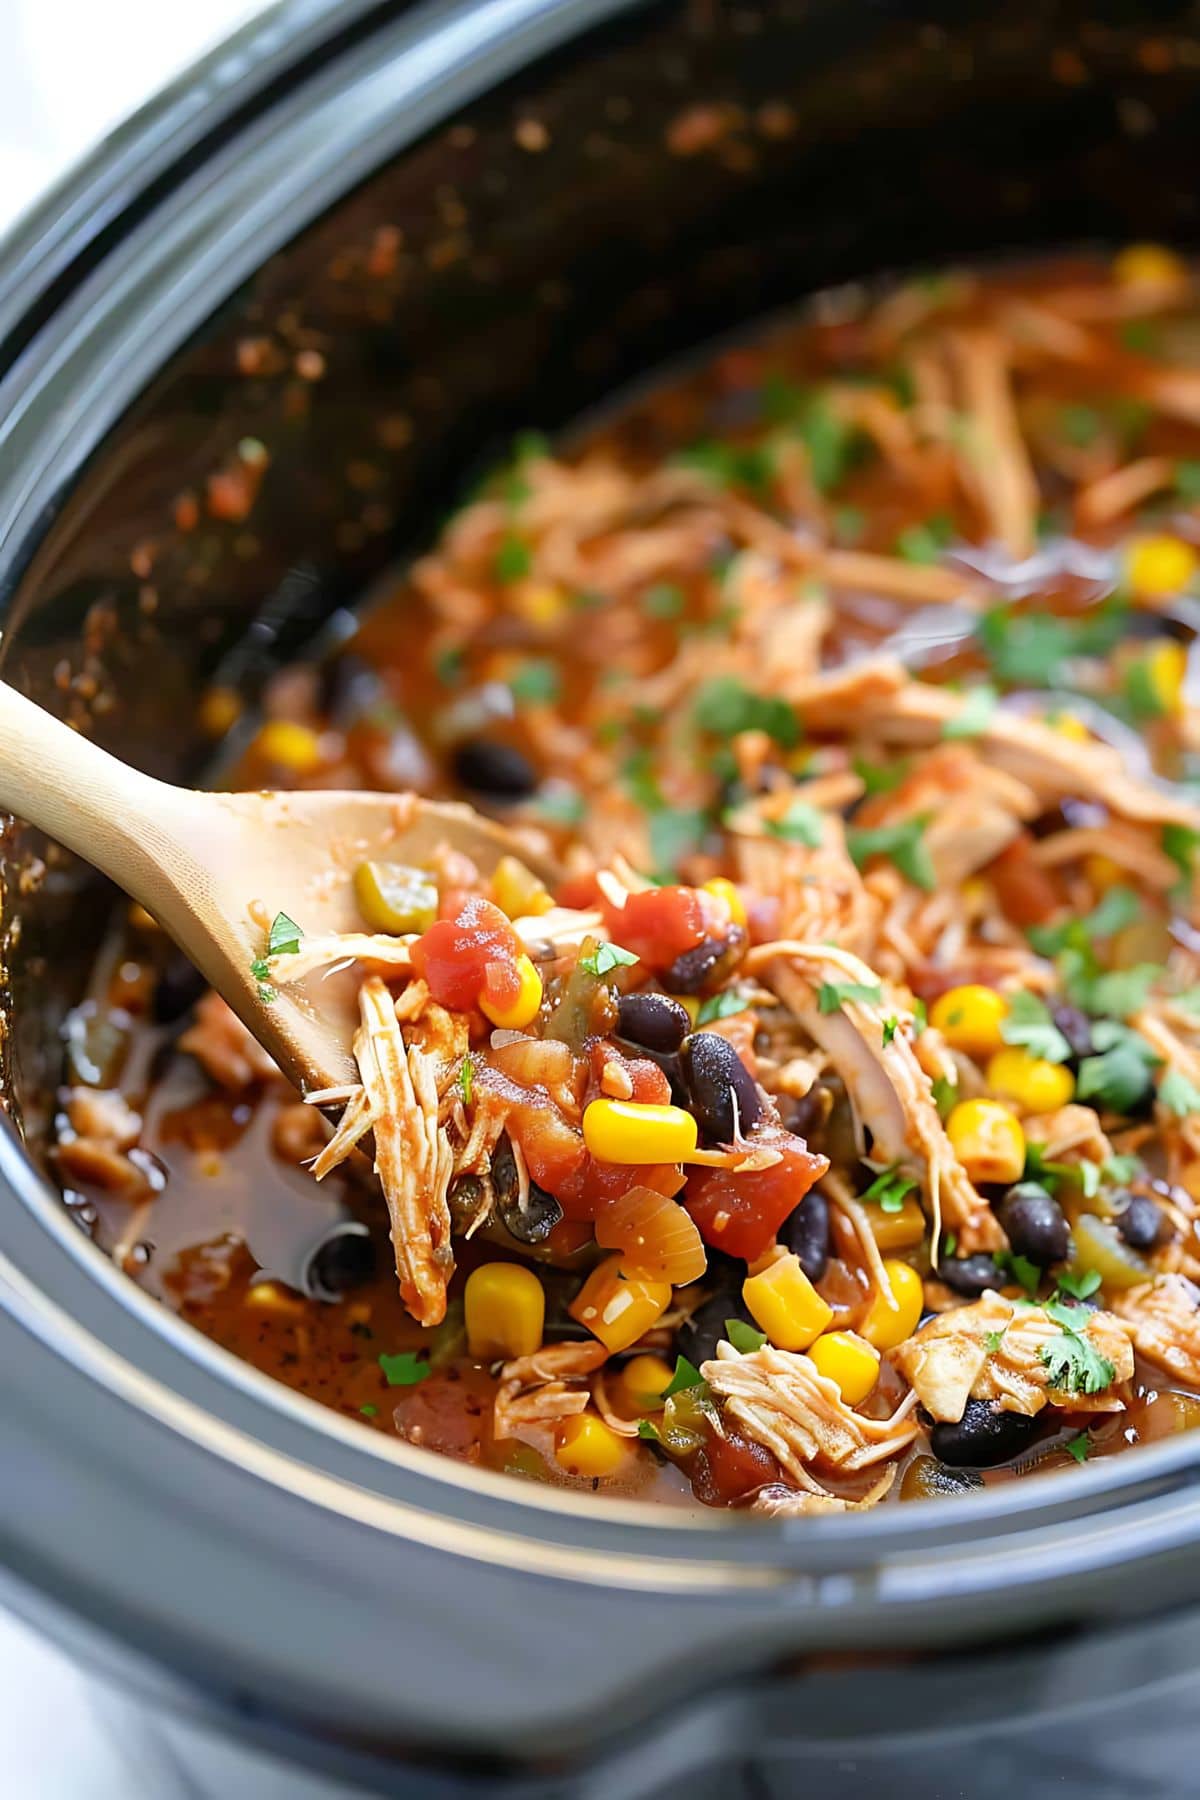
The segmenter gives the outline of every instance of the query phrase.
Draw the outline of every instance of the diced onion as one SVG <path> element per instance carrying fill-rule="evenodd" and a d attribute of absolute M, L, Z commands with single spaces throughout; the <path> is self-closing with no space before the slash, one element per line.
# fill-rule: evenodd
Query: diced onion
<path fill-rule="evenodd" d="M 596 1242 L 603 1248 L 621 1250 L 628 1271 L 680 1286 L 699 1279 L 708 1264 L 699 1230 L 687 1212 L 671 1198 L 639 1184 L 603 1210 L 596 1221 Z"/>

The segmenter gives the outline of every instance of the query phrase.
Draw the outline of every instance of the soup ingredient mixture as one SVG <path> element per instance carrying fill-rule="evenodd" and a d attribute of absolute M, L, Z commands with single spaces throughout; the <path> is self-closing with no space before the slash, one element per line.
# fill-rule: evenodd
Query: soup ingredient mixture
<path fill-rule="evenodd" d="M 333 846 L 329 879 L 353 884 L 363 928 L 353 940 L 306 936 L 304 894 L 262 895 L 261 1000 L 348 966 L 358 991 L 357 1080 L 299 1101 L 217 997 L 203 994 L 143 917 L 71 1025 L 58 1157 L 71 1206 L 134 1277 L 235 1353 L 381 1432 L 529 1479 L 789 1514 L 963 1491 L 1041 1464 L 1066 1469 L 1194 1424 L 1200 1414 L 1200 947 L 1195 848 L 1200 844 L 1200 295 L 1194 274 L 1167 250 L 1135 246 L 1112 261 L 920 280 L 877 297 L 847 292 L 628 407 L 569 455 L 526 438 L 329 665 L 281 674 L 234 775 L 237 785 L 375 787 L 461 796 L 507 820 L 522 851 L 483 871 L 449 849 L 423 868 L 357 861 L 352 846 Z"/>

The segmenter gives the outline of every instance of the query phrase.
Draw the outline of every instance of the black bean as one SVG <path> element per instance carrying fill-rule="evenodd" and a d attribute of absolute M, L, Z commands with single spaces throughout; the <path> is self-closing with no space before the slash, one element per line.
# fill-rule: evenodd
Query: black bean
<path fill-rule="evenodd" d="M 1022 1182 L 1011 1188 L 998 1209 L 998 1216 L 1013 1251 L 1041 1268 L 1065 1261 L 1071 1253 L 1070 1229 L 1061 1208 L 1047 1190 L 1035 1182 Z"/>
<path fill-rule="evenodd" d="M 821 1134 L 833 1108 L 833 1095 L 823 1083 L 815 1083 L 804 1096 L 778 1095 L 775 1100 L 781 1123 L 785 1130 L 809 1142 Z"/>
<path fill-rule="evenodd" d="M 1052 1020 L 1069 1044 L 1073 1059 L 1082 1059 L 1094 1054 L 1091 1023 L 1087 1016 L 1078 1008 L 1066 1003 L 1052 1003 L 1050 1009 Z"/>
<path fill-rule="evenodd" d="M 198 1002 L 207 987 L 205 980 L 182 953 L 172 950 L 165 963 L 155 988 L 153 1002 L 153 1013 L 156 1024 L 174 1024 Z"/>
<path fill-rule="evenodd" d="M 529 759 L 515 747 L 492 739 L 474 738 L 460 744 L 453 753 L 453 768 L 456 781 L 475 792 L 497 800 L 517 800 L 527 798 L 537 788 L 537 773 Z"/>
<path fill-rule="evenodd" d="M 983 1252 L 962 1258 L 946 1258 L 939 1263 L 936 1273 L 953 1292 L 968 1298 L 977 1298 L 990 1288 L 998 1290 L 1004 1286 L 1006 1277 L 992 1257 Z"/>
<path fill-rule="evenodd" d="M 780 1228 L 778 1240 L 798 1257 L 803 1270 L 810 1281 L 819 1281 L 825 1272 L 830 1252 L 830 1207 L 824 1195 L 814 1189 L 806 1195 Z"/>
<path fill-rule="evenodd" d="M 1118 1233 L 1129 1247 L 1139 1251 L 1150 1250 L 1160 1243 L 1170 1230 L 1169 1223 L 1159 1206 L 1147 1195 L 1129 1195 L 1128 1203 L 1115 1219 Z"/>
<path fill-rule="evenodd" d="M 480 1212 L 484 1205 L 486 1190 L 480 1177 L 473 1174 L 464 1174 L 457 1177 L 450 1185 L 447 1196 L 447 1200 L 453 1234 L 462 1237 L 473 1227 L 477 1229 L 480 1223 Z"/>
<path fill-rule="evenodd" d="M 535 1183 L 530 1181 L 525 1206 L 521 1205 L 515 1195 L 508 1198 L 497 1198 L 497 1212 L 506 1229 L 519 1242 L 529 1245 L 543 1243 L 563 1217 L 562 1207 L 554 1197 Z"/>
<path fill-rule="evenodd" d="M 376 1271 L 376 1255 L 374 1245 L 366 1226 L 349 1220 L 334 1227 L 309 1256 L 303 1274 L 303 1288 L 311 1297 L 326 1301 L 335 1301 L 372 1279 Z"/>
<path fill-rule="evenodd" d="M 690 1035 L 681 1052 L 681 1062 L 691 1099 L 691 1108 L 704 1136 L 717 1144 L 727 1144 L 749 1131 L 762 1115 L 762 1104 L 756 1084 L 730 1042 L 719 1034 L 701 1032 Z"/>
<path fill-rule="evenodd" d="M 730 925 L 722 937 L 710 937 L 679 956 L 662 976 L 663 985 L 673 992 L 694 995 L 718 986 L 731 975 L 745 953 L 747 934 L 740 925 Z"/>
<path fill-rule="evenodd" d="M 754 1322 L 744 1302 L 739 1286 L 723 1287 L 713 1294 L 680 1327 L 676 1335 L 677 1351 L 696 1366 L 715 1357 L 717 1342 L 727 1337 L 726 1320 L 737 1318 L 753 1326 Z"/>
<path fill-rule="evenodd" d="M 1010 1460 L 1026 1447 L 1038 1429 L 1037 1418 L 995 1408 L 987 1401 L 968 1399 L 962 1419 L 956 1423 L 936 1423 L 930 1431 L 930 1448 L 938 1460 L 953 1467 L 990 1467 Z"/>
<path fill-rule="evenodd" d="M 678 1050 L 688 1032 L 690 1021 L 685 1008 L 667 995 L 650 992 L 639 992 L 621 995 L 618 1004 L 618 1031 L 621 1036 L 642 1047 L 668 1054 Z"/>

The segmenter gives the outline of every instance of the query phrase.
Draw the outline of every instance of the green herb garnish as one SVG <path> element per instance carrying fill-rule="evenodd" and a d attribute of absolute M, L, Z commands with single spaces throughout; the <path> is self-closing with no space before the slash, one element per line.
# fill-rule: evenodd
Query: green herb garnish
<path fill-rule="evenodd" d="M 1041 1269 L 1026 1257 L 1009 1252 L 1000 1252 L 995 1259 L 998 1265 L 1007 1270 L 1030 1298 L 1036 1294 L 1041 1278 Z"/>
<path fill-rule="evenodd" d="M 361 1414 L 367 1417 L 377 1417 L 378 1409 L 374 1403 L 367 1403 L 360 1406 L 359 1410 Z"/>
<path fill-rule="evenodd" d="M 878 1174 L 861 1196 L 862 1201 L 878 1204 L 881 1211 L 887 1214 L 896 1214 L 902 1210 L 905 1197 L 920 1185 L 914 1178 L 904 1173 L 899 1165 L 893 1165 Z"/>
<path fill-rule="evenodd" d="M 999 1350 L 1005 1333 L 1004 1329 L 991 1331 L 985 1334 L 984 1341 L 985 1351 L 989 1354 L 993 1354 Z"/>
<path fill-rule="evenodd" d="M 648 617 L 660 620 L 667 620 L 677 618 L 683 613 L 685 606 L 685 597 L 682 590 L 673 584 L 660 583 L 651 586 L 644 594 L 642 600 L 642 608 Z"/>
<path fill-rule="evenodd" d="M 983 734 L 990 724 L 998 702 L 998 690 L 986 683 L 973 687 L 966 695 L 957 717 L 946 722 L 942 729 L 942 738 L 949 740 L 974 738 Z"/>
<path fill-rule="evenodd" d="M 695 1365 L 682 1355 L 677 1355 L 675 1373 L 661 1396 L 665 1400 L 682 1391 L 698 1387 L 707 1389 L 708 1385 Z"/>
<path fill-rule="evenodd" d="M 696 1020 L 698 1026 L 745 1010 L 749 1004 L 745 997 L 735 989 L 727 989 L 702 1001 L 698 1010 Z"/>
<path fill-rule="evenodd" d="M 764 831 L 771 836 L 788 841 L 797 842 L 812 848 L 820 847 L 823 840 L 823 822 L 821 812 L 801 799 L 794 797 L 781 817 L 763 820 Z"/>
<path fill-rule="evenodd" d="M 561 691 L 561 674 L 555 662 L 548 658 L 530 658 L 521 663 L 509 679 L 508 684 L 515 701 L 533 704 L 550 704 L 557 700 Z"/>
<path fill-rule="evenodd" d="M 982 647 L 995 675 L 1003 682 L 1015 686 L 1057 687 L 1065 685 L 1063 666 L 1075 658 L 1106 655 L 1121 638 L 1127 615 L 1126 606 L 1108 605 L 1078 620 L 1063 619 L 1051 614 L 1015 614 L 1007 607 L 995 607 L 983 615 L 976 630 Z"/>
<path fill-rule="evenodd" d="M 882 1027 L 882 1046 L 887 1047 L 894 1041 L 899 1024 L 899 1019 L 894 1015 L 884 1019 Z"/>
<path fill-rule="evenodd" d="M 731 676 L 716 676 L 703 684 L 696 695 L 692 710 L 693 719 L 698 728 L 721 738 L 728 738 L 750 730 L 761 730 L 784 748 L 794 748 L 801 740 L 800 724 L 792 706 L 781 698 L 761 695 Z"/>
<path fill-rule="evenodd" d="M 600 942 L 594 951 L 583 955 L 579 959 L 579 965 L 586 973 L 602 977 L 618 967 L 631 966 L 639 962 L 639 956 L 619 945 L 609 942 Z"/>
<path fill-rule="evenodd" d="M 413 1386 L 426 1379 L 432 1372 L 428 1360 L 418 1352 L 406 1351 L 395 1355 L 381 1354 L 377 1360 L 389 1386 Z"/>
<path fill-rule="evenodd" d="M 1027 1049 L 1031 1055 L 1045 1061 L 1058 1064 L 1068 1062 L 1072 1053 L 1068 1040 L 1054 1023 L 1046 1003 L 1034 994 L 1021 991 L 1011 995 L 1008 1014 L 1001 1022 L 1000 1030 L 1005 1042 Z"/>
<path fill-rule="evenodd" d="M 1200 1089 L 1178 1069 L 1169 1069 L 1158 1086 L 1158 1100 L 1168 1110 L 1181 1118 L 1200 1112 Z"/>
<path fill-rule="evenodd" d="M 1090 1450 L 1090 1440 L 1086 1431 L 1081 1431 L 1063 1446 L 1066 1451 L 1078 1464 L 1082 1465 L 1088 1458 Z"/>
<path fill-rule="evenodd" d="M 912 524 L 900 532 L 895 543 L 895 553 L 906 561 L 919 564 L 935 564 L 956 534 L 953 521 L 944 515 L 937 515 L 925 521 Z"/>
<path fill-rule="evenodd" d="M 659 1430 L 653 1420 L 646 1418 L 640 1418 L 637 1423 L 637 1434 L 639 1439 L 656 1443 L 661 1441 Z"/>
<path fill-rule="evenodd" d="M 658 878 L 669 880 L 673 878 L 680 860 L 697 849 L 709 827 L 709 815 L 697 809 L 660 807 L 650 815 L 649 826 L 650 850 L 654 872 Z"/>
<path fill-rule="evenodd" d="M 463 1106 L 469 1106 L 472 1098 L 474 1077 L 474 1067 L 472 1059 L 467 1055 L 460 1065 L 458 1080 Z"/>
<path fill-rule="evenodd" d="M 731 1345 L 741 1354 L 749 1355 L 762 1348 L 767 1342 L 766 1334 L 757 1330 L 741 1319 L 732 1318 L 725 1321 L 726 1336 Z"/>
<path fill-rule="evenodd" d="M 1046 1343 L 1041 1349 L 1040 1358 L 1047 1371 L 1052 1385 L 1069 1393 L 1097 1394 L 1112 1384 L 1116 1372 L 1113 1363 L 1099 1352 L 1086 1335 L 1072 1324 L 1067 1324 L 1062 1334 Z M 1065 1309 L 1050 1302 L 1044 1310 L 1058 1322 L 1065 1323 L 1062 1314 Z"/>
<path fill-rule="evenodd" d="M 840 1010 L 847 1001 L 867 1005 L 878 1005 L 882 999 L 882 991 L 879 984 L 849 983 L 821 983 L 818 993 L 818 1003 L 820 1014 L 831 1014 Z"/>
<path fill-rule="evenodd" d="M 932 891 L 936 884 L 936 877 L 931 857 L 923 841 L 923 834 L 929 821 L 926 815 L 890 825 L 869 829 L 849 829 L 846 834 L 847 850 L 859 869 L 872 857 L 878 855 L 888 858 L 902 875 L 924 891 Z"/>
<path fill-rule="evenodd" d="M 502 537 L 493 559 L 493 573 L 498 582 L 507 584 L 527 576 L 532 566 L 532 552 L 530 547 L 514 532 L 506 532 Z"/>

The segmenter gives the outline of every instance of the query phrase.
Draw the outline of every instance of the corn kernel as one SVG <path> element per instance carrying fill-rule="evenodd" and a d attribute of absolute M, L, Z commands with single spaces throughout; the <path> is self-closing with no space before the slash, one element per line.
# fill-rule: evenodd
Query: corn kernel
<path fill-rule="evenodd" d="M 1126 575 L 1134 597 L 1145 599 L 1155 599 L 1176 595 L 1188 587 L 1195 578 L 1200 561 L 1194 548 L 1181 539 L 1163 533 L 1135 538 L 1126 550 Z"/>
<path fill-rule="evenodd" d="M 1089 743 L 1091 735 L 1083 721 L 1073 714 L 1057 712 L 1046 718 L 1045 722 L 1062 737 L 1077 743 Z"/>
<path fill-rule="evenodd" d="M 310 774 L 322 764 L 323 756 L 318 735 L 307 726 L 289 720 L 271 720 L 262 726 L 255 740 L 254 750 L 265 762 L 299 776 Z"/>
<path fill-rule="evenodd" d="M 653 1327 L 671 1302 L 672 1289 L 669 1283 L 627 1274 L 623 1267 L 623 1259 L 619 1253 L 598 1265 L 568 1307 L 569 1314 L 590 1331 L 613 1353 L 627 1349 Z"/>
<path fill-rule="evenodd" d="M 1094 891 L 1101 894 L 1116 886 L 1124 886 L 1128 879 L 1127 871 L 1113 859 L 1103 854 L 1093 853 L 1084 859 L 1084 873 Z"/>
<path fill-rule="evenodd" d="M 740 892 L 733 882 L 723 877 L 716 877 L 704 883 L 702 889 L 727 906 L 731 922 L 744 928 L 748 923 L 746 908 Z"/>
<path fill-rule="evenodd" d="M 1009 1010 L 1007 1000 L 993 988 L 977 984 L 968 984 L 952 988 L 938 997 L 930 1007 L 929 1022 L 942 1034 L 948 1046 L 976 1057 L 988 1055 L 1002 1048 L 1001 1025 Z"/>
<path fill-rule="evenodd" d="M 570 1475 L 588 1479 L 606 1478 L 617 1472 L 626 1458 L 626 1440 L 616 1433 L 595 1413 L 585 1411 L 564 1420 L 555 1433 L 554 1457 L 560 1468 Z"/>
<path fill-rule="evenodd" d="M 622 1370 L 621 1381 L 625 1396 L 632 1409 L 637 1412 L 653 1410 L 661 1405 L 663 1394 L 673 1378 L 673 1369 L 663 1358 L 649 1354 L 641 1354 L 632 1358 Z"/>
<path fill-rule="evenodd" d="M 697 1148 L 698 1134 L 696 1120 L 682 1108 L 674 1105 L 641 1103 L 605 1098 L 593 1101 L 583 1112 L 583 1136 L 588 1151 L 601 1161 L 632 1165 L 670 1163 L 683 1161 Z"/>
<path fill-rule="evenodd" d="M 511 919 L 542 913 L 553 907 L 553 901 L 541 880 L 516 857 L 507 854 L 498 861 L 491 880 L 491 896 L 495 904 Z"/>
<path fill-rule="evenodd" d="M 214 687 L 207 690 L 200 703 L 199 716 L 201 727 L 207 735 L 215 739 L 222 737 L 237 723 L 242 711 L 242 700 L 236 691 L 225 687 Z"/>
<path fill-rule="evenodd" d="M 556 624 L 567 614 L 569 602 L 561 589 L 547 584 L 532 582 L 518 582 L 510 591 L 509 608 L 528 624 L 545 628 Z"/>
<path fill-rule="evenodd" d="M 1163 246 L 1148 243 L 1130 245 L 1117 254 L 1112 263 L 1112 273 L 1120 285 L 1130 287 L 1176 288 L 1187 284 L 1187 269 L 1182 259 L 1174 252 Z"/>
<path fill-rule="evenodd" d="M 917 1271 L 907 1263 L 889 1260 L 883 1265 L 890 1282 L 896 1305 L 890 1306 L 883 1291 L 876 1292 L 860 1328 L 860 1335 L 878 1350 L 883 1351 L 894 1347 L 906 1340 L 917 1327 L 924 1305 L 923 1284 Z"/>
<path fill-rule="evenodd" d="M 248 1306 L 284 1317 L 300 1318 L 305 1312 L 305 1302 L 300 1294 L 271 1279 L 252 1281 L 246 1291 L 243 1303 Z"/>
<path fill-rule="evenodd" d="M 923 1210 L 914 1195 L 908 1194 L 904 1199 L 898 1211 L 887 1213 L 879 1205 L 869 1205 L 865 1207 L 873 1237 L 879 1249 L 884 1253 L 912 1248 L 924 1240 L 927 1226 Z"/>
<path fill-rule="evenodd" d="M 1024 1168 L 1026 1151 L 1024 1134 L 1018 1121 L 1006 1107 L 994 1100 L 969 1100 L 956 1103 L 946 1121 L 947 1135 L 957 1158 L 972 1181 L 978 1183 L 1012 1183 L 1019 1180 Z"/>
<path fill-rule="evenodd" d="M 986 1079 L 989 1087 L 999 1094 L 1011 1099 L 1026 1113 L 1037 1114 L 1052 1112 L 1069 1103 L 1074 1093 L 1075 1083 L 1073 1073 L 1064 1066 L 1034 1056 L 1022 1047 L 1008 1047 L 991 1057 L 986 1067 Z"/>
<path fill-rule="evenodd" d="M 742 1292 L 745 1303 L 760 1327 L 776 1347 L 790 1351 L 804 1351 L 825 1328 L 832 1317 L 832 1309 L 812 1285 L 794 1253 L 779 1257 L 744 1282 Z"/>
<path fill-rule="evenodd" d="M 1142 660 L 1147 683 L 1163 714 L 1169 716 L 1178 715 L 1183 702 L 1183 689 L 1188 659 L 1187 652 L 1182 644 L 1170 639 L 1159 639 L 1149 646 Z"/>
<path fill-rule="evenodd" d="M 541 977 L 528 955 L 523 954 L 518 957 L 516 964 L 520 984 L 516 998 L 506 1006 L 497 1004 L 484 995 L 480 997 L 480 1008 L 491 1022 L 502 1029 L 518 1030 L 533 1022 L 543 1001 L 543 985 Z"/>
<path fill-rule="evenodd" d="M 464 1291 L 464 1313 L 469 1353 L 475 1360 L 485 1362 L 531 1355 L 541 1347 L 544 1323 L 545 1297 L 541 1282 L 532 1270 L 520 1264 L 494 1262 L 479 1266 L 469 1274 Z"/>
<path fill-rule="evenodd" d="M 863 1400 L 876 1384 L 880 1367 L 879 1351 L 856 1333 L 846 1331 L 824 1333 L 811 1345 L 808 1354 L 821 1375 L 835 1383 L 846 1405 L 853 1407 Z"/>

